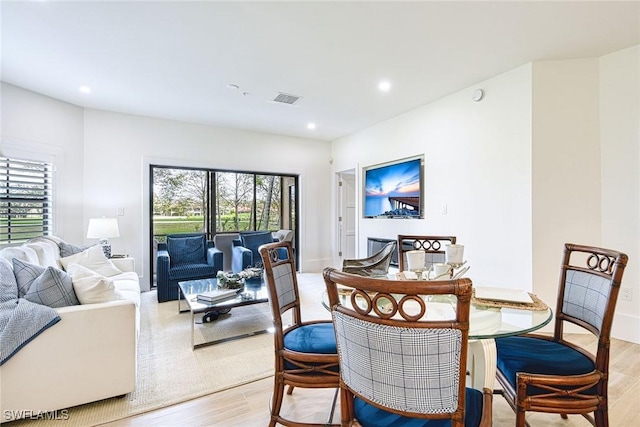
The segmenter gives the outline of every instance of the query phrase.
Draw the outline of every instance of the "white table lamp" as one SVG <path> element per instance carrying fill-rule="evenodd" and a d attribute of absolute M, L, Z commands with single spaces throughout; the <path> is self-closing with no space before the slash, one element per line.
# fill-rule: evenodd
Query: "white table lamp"
<path fill-rule="evenodd" d="M 99 239 L 104 253 L 107 258 L 111 258 L 111 246 L 108 241 L 108 238 L 119 237 L 119 230 L 117 220 L 116 218 L 109 218 L 104 217 L 100 218 L 93 218 L 89 220 L 87 235 L 87 238 L 95 238 Z"/>

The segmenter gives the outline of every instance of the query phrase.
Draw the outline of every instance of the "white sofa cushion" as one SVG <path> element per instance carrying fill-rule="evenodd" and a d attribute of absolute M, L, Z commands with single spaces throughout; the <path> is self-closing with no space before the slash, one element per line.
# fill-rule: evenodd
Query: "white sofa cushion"
<path fill-rule="evenodd" d="M 116 288 L 112 279 L 103 276 L 87 268 L 80 264 L 74 263 L 67 264 L 67 271 L 71 277 L 74 289 L 81 304 L 91 304 L 126 299 Z"/>
<path fill-rule="evenodd" d="M 132 301 L 136 304 L 136 307 L 140 307 L 140 291 L 139 280 L 136 272 L 123 272 L 123 273 L 110 277 L 114 282 L 114 284 L 117 290 L 123 297 L 125 299 Z"/>
<path fill-rule="evenodd" d="M 27 247 L 23 245 L 24 246 L 13 247 L 9 247 L 5 248 L 0 251 L 0 255 L 6 259 L 10 262 L 14 259 L 19 259 L 27 262 L 33 264 L 38 264 L 39 261 L 36 252 L 31 248 Z"/>
<path fill-rule="evenodd" d="M 57 261 L 59 257 L 59 250 L 58 246 L 54 241 L 42 238 L 32 240 L 23 245 L 23 247 L 27 247 L 33 249 L 38 258 L 37 264 L 41 266 L 50 266 L 58 268 L 60 267 Z"/>
<path fill-rule="evenodd" d="M 100 245 L 95 245 L 82 252 L 66 257 L 60 258 L 60 263 L 65 270 L 68 270 L 68 266 L 72 263 L 79 264 L 96 273 L 102 276 L 110 277 L 122 273 L 105 255 Z"/>

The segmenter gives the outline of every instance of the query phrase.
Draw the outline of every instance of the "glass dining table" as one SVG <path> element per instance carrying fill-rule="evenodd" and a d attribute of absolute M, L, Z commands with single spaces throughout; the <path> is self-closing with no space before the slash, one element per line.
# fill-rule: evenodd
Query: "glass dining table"
<path fill-rule="evenodd" d="M 495 339 L 498 338 L 524 334 L 538 330 L 548 324 L 553 318 L 553 310 L 544 304 L 534 307 L 530 305 L 506 304 L 502 306 L 492 306 L 473 299 L 470 310 L 468 368 L 469 373 L 468 386 L 481 390 L 485 389 L 494 390 L 497 357 Z M 433 297 L 426 301 L 427 320 L 445 320 L 454 318 L 454 311 L 451 305 L 455 303 L 455 296 L 439 296 Z M 343 292 L 339 292 L 340 303 L 345 306 L 352 306 L 347 287 Z M 330 311 L 329 299 L 326 290 L 322 295 L 322 305 Z"/>

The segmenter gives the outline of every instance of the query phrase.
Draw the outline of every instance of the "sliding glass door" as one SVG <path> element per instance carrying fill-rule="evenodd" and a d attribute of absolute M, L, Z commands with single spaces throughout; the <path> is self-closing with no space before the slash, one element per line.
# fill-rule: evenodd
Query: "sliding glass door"
<path fill-rule="evenodd" d="M 165 241 L 168 234 L 205 233 L 211 240 L 215 234 L 255 230 L 270 230 L 289 229 L 294 230 L 294 246 L 298 239 L 296 231 L 298 203 L 296 197 L 297 176 L 240 171 L 224 171 L 209 169 L 180 168 L 170 166 L 150 165 L 150 191 L 151 205 L 150 219 L 152 240 L 150 244 L 153 256 L 151 276 L 155 278 L 155 258 L 157 243 Z"/>

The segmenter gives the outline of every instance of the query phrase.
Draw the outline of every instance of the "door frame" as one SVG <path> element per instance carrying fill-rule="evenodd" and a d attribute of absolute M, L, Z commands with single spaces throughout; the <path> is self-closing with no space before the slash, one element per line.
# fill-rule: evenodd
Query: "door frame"
<path fill-rule="evenodd" d="M 341 266 L 344 259 L 350 259 L 355 258 L 356 252 L 358 231 L 357 212 L 358 208 L 357 199 L 357 185 L 356 168 L 342 171 L 336 173 L 336 183 L 337 187 L 336 196 L 336 206 L 337 210 L 336 215 L 336 250 L 334 258 L 334 265 Z M 349 224 L 349 218 L 354 225 L 353 237 L 349 237 L 349 231 L 345 229 L 345 224 Z M 344 182 L 348 180 L 353 183 L 353 192 L 345 191 Z M 350 246 L 354 250 L 349 250 Z M 353 242 L 348 241 L 352 238 Z M 351 219 L 348 215 L 352 215 Z"/>

